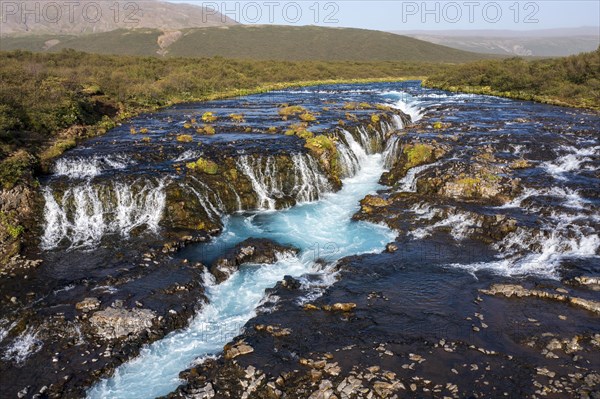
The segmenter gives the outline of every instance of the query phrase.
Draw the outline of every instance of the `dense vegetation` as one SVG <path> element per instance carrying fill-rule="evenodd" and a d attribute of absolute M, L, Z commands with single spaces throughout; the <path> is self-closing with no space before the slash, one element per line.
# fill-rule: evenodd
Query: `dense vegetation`
<path fill-rule="evenodd" d="M 222 56 L 226 58 L 268 60 L 388 61 L 464 62 L 482 59 L 490 56 L 451 48 L 400 35 L 378 31 L 347 28 L 331 28 L 311 26 L 240 26 L 184 29 L 166 34 L 159 29 L 116 30 L 108 32 L 75 36 L 61 35 L 35 35 L 3 38 L 2 50 L 22 49 L 32 51 L 45 51 L 54 52 L 69 48 L 82 51 L 106 54 L 153 56 L 164 55 L 168 57 L 203 57 Z"/>
<path fill-rule="evenodd" d="M 527 61 L 520 58 L 511 58 L 500 61 L 496 60 L 481 61 L 457 66 L 449 66 L 438 73 L 428 77 L 424 85 L 448 90 L 498 95 L 513 98 L 538 101 L 560 105 L 600 109 L 600 47 L 596 51 L 563 58 Z"/>
<path fill-rule="evenodd" d="M 61 53 L 0 52 L 0 162 L 0 180 L 5 188 L 16 184 L 21 173 L 40 161 L 43 167 L 45 161 L 75 145 L 77 139 L 103 133 L 117 122 L 141 112 L 176 103 L 239 95 L 297 84 L 308 84 L 326 80 L 389 79 L 420 76 L 442 69 L 441 65 L 416 63 L 372 62 L 325 62 L 315 61 L 289 62 L 228 60 L 220 57 L 201 59 L 174 58 L 165 60 L 152 57 L 112 56 L 83 53 L 65 49 Z"/>

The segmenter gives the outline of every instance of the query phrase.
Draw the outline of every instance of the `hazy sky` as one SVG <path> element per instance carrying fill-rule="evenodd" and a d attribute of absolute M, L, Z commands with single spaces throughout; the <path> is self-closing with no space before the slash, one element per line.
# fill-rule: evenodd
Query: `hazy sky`
<path fill-rule="evenodd" d="M 210 6 L 243 23 L 269 23 L 295 25 L 315 24 L 325 26 L 353 27 L 384 30 L 396 30 L 501 29 L 520 30 L 543 29 L 600 25 L 600 2 L 595 0 L 587 1 L 501 1 L 474 1 L 470 0 L 448 1 L 314 1 L 279 1 L 275 0 L 241 1 L 213 1 L 169 0 L 173 2 L 182 2 Z"/>

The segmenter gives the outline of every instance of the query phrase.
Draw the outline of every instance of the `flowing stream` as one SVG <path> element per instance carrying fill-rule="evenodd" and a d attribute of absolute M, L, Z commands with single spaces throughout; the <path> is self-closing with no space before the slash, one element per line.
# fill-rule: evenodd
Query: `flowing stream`
<path fill-rule="evenodd" d="M 108 362 L 95 332 L 89 333 L 89 318 L 82 318 L 73 305 L 94 296 L 102 302 L 96 313 L 123 301 L 125 309 L 143 306 L 163 316 L 199 300 L 190 288 L 187 298 L 161 294 L 176 284 L 199 281 L 195 261 L 208 266 L 246 238 L 264 238 L 301 249 L 297 256 L 281 256 L 274 265 L 246 264 L 219 285 L 208 271 L 202 276 L 207 301 L 186 327 L 142 348 L 138 357 L 118 366 L 113 375 L 88 388 L 88 398 L 152 398 L 173 392 L 182 382 L 178 373 L 209 357 L 217 356 L 259 311 L 279 299 L 264 293 L 288 275 L 302 281 L 298 306 L 343 286 L 348 278 L 338 279 L 336 262 L 347 256 L 370 253 L 378 255 L 341 260 L 339 266 L 352 261 L 369 272 L 351 276 L 365 291 L 382 287 L 401 300 L 389 302 L 379 321 L 380 328 L 395 338 L 401 329 L 417 330 L 416 319 L 428 326 L 453 322 L 455 301 L 479 282 L 556 281 L 582 275 L 598 276 L 600 253 L 600 220 L 598 115 L 583 111 L 477 95 L 457 94 L 422 88 L 418 82 L 328 86 L 279 91 L 205 103 L 179 105 L 132 120 L 63 154 L 55 163 L 52 174 L 41 182 L 44 205 L 40 248 L 45 260 L 25 283 L 8 281 L 1 291 L 23 299 L 35 291 L 25 330 L 11 314 L 0 314 L 0 352 L 11 393 L 30 385 L 39 389 L 69 375 L 71 385 L 82 387 Z M 299 137 L 283 134 L 296 119 L 284 120 L 279 113 L 280 104 L 300 105 L 319 118 L 307 128 L 316 135 L 325 133 L 337 148 L 342 189 L 334 193 L 338 182 Z M 446 196 L 440 189 L 429 191 L 427 183 L 443 177 L 450 184 L 456 176 L 507 177 L 516 187 L 502 202 L 474 201 Z M 395 174 L 408 145 L 422 142 L 443 145 L 448 152 L 438 160 L 411 168 L 388 188 L 377 183 L 385 171 Z M 192 244 L 173 255 L 142 256 L 150 248 L 162 248 L 170 233 L 192 234 L 199 231 L 222 233 L 209 243 Z M 65 314 L 76 332 L 70 337 L 47 333 L 48 308 Z M 215 135 L 201 135 L 185 127 L 186 121 L 199 120 L 205 111 L 219 116 Z M 378 192 L 385 205 L 357 215 L 382 225 L 352 219 L 365 196 Z M 203 158 L 217 162 L 220 173 L 189 172 L 187 163 Z M 397 244 L 397 252 L 379 254 L 392 240 Z M 505 231 L 493 221 L 514 221 L 514 227 Z M 231 114 L 244 114 L 244 124 L 231 120 Z M 146 133 L 131 134 L 131 128 L 146 129 Z M 64 348 L 70 348 L 79 361 L 74 361 Z M 359 109 L 364 101 L 378 107 Z M 62 368 L 56 375 L 47 364 Z M 358 301 L 350 296 L 335 301 Z M 192 140 L 178 140 L 185 132 Z M 390 117 L 372 118 L 374 112 Z M 133 335 L 131 343 L 142 345 Z M 495 345 L 495 334 L 487 338 Z M 113 254 L 123 251 L 122 260 Z M 491 228 L 497 236 L 486 235 Z M 400 268 L 389 267 L 394 260 Z"/>
<path fill-rule="evenodd" d="M 169 393 L 179 385 L 178 373 L 197 359 L 219 353 L 225 344 L 238 334 L 245 323 L 255 315 L 255 310 L 264 299 L 264 290 L 273 286 L 286 275 L 298 277 L 308 273 L 321 273 L 321 285 L 327 285 L 333 281 L 331 273 L 322 269 L 315 261 L 322 259 L 331 262 L 344 256 L 381 251 L 385 244 L 393 240 L 396 234 L 386 227 L 368 223 L 351 221 L 351 217 L 358 209 L 358 202 L 366 195 L 380 188 L 377 182 L 384 170 L 383 154 L 367 155 L 364 149 L 348 133 L 347 136 L 354 159 L 360 160 L 357 174 L 344 180 L 342 191 L 327 194 L 320 201 L 301 204 L 287 210 L 275 212 L 260 212 L 247 215 L 235 215 L 228 218 L 223 234 L 211 244 L 197 247 L 197 257 L 208 259 L 225 247 L 229 247 L 249 237 L 269 238 L 281 243 L 291 244 L 301 249 L 301 253 L 296 257 L 282 257 L 275 265 L 247 265 L 220 285 L 213 284 L 209 274 L 205 277 L 209 302 L 186 329 L 171 334 L 165 338 L 143 349 L 139 357 L 117 369 L 113 377 L 98 384 L 88 392 L 88 398 L 151 398 Z M 253 182 L 263 194 L 259 205 L 268 209 L 269 197 L 264 187 L 273 187 L 273 180 L 264 176 Z"/>

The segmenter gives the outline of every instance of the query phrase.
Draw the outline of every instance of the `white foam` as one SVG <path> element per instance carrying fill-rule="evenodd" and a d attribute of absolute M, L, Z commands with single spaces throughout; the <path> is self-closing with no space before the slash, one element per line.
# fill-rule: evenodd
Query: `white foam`
<path fill-rule="evenodd" d="M 502 252 L 497 260 L 489 262 L 480 262 L 468 264 L 452 264 L 451 266 L 469 270 L 473 272 L 481 270 L 491 270 L 499 274 L 507 276 L 535 275 L 547 278 L 559 279 L 558 270 L 563 260 L 570 259 L 580 259 L 599 258 L 598 253 L 600 246 L 600 237 L 595 233 L 586 232 L 584 227 L 563 225 L 548 232 L 541 232 L 533 235 L 525 229 L 519 229 L 515 232 L 510 234 L 497 246 Z"/>
<path fill-rule="evenodd" d="M 112 155 L 110 156 L 95 156 L 87 158 L 83 157 L 61 158 L 57 160 L 54 166 L 54 174 L 60 176 L 66 176 L 70 178 L 76 178 L 80 179 L 87 178 L 91 178 L 99 175 L 105 171 L 123 169 L 124 169 L 135 162 L 121 155 Z"/>
<path fill-rule="evenodd" d="M 196 160 L 202 156 L 203 152 L 198 150 L 186 150 L 176 158 L 173 160 L 176 162 L 182 162 L 190 160 Z"/>
<path fill-rule="evenodd" d="M 568 152 L 568 153 L 559 157 L 553 161 L 545 162 L 543 165 L 547 172 L 557 179 L 562 180 L 567 179 L 563 174 L 580 170 L 583 163 L 592 161 L 591 156 L 599 155 L 598 154 L 600 150 L 600 146 L 581 148 L 576 148 L 571 146 L 569 147 L 562 147 L 562 150 Z M 596 170 L 596 168 L 588 168 L 588 170 Z"/>
<path fill-rule="evenodd" d="M 16 338 L 13 341 L 6 349 L 3 354 L 2 359 L 9 361 L 13 361 L 18 364 L 23 364 L 27 358 L 38 351 L 42 348 L 42 342 L 37 339 L 37 333 L 30 329 L 28 329 Z"/>

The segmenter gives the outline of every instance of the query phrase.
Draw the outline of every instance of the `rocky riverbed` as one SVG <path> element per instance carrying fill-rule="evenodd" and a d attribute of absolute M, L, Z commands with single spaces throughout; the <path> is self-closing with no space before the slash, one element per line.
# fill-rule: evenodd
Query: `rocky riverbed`
<path fill-rule="evenodd" d="M 1 397 L 36 397 L 134 397 L 345 398 L 440 397 L 598 397 L 600 382 L 599 212 L 600 150 L 597 115 L 565 108 L 422 89 L 417 82 L 315 87 L 179 107 L 139 118 L 64 155 L 33 196 L 30 223 L 21 255 L 2 268 L 0 308 Z M 139 364 L 150 358 L 169 359 L 164 369 L 181 370 L 179 381 L 160 382 L 160 373 L 126 363 L 141 353 Z M 210 322 L 208 311 L 219 308 L 227 329 L 220 340 L 186 331 Z M 199 347 L 179 360 L 177 343 Z M 136 391 L 138 384 L 164 386 L 156 391 Z M 91 386 L 116 372 L 117 378 Z"/>

